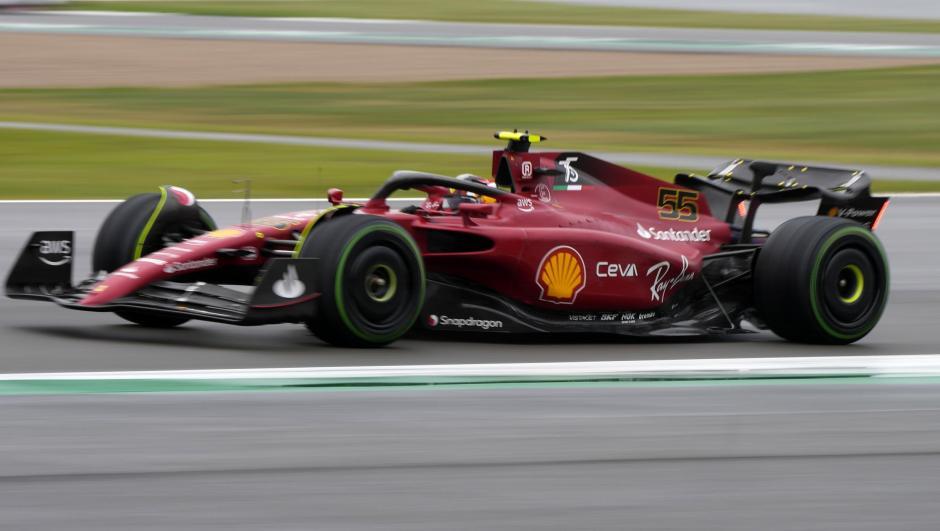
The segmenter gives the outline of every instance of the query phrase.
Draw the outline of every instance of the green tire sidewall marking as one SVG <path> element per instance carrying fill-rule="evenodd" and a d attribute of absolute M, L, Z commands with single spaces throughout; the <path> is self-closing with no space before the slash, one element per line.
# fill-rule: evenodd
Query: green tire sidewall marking
<path fill-rule="evenodd" d="M 397 225 L 373 224 L 358 231 L 343 247 L 337 268 L 334 283 L 334 301 L 341 319 L 348 329 L 361 339 L 373 342 L 379 342 L 394 339 L 407 331 L 414 323 L 420 313 L 425 295 L 425 272 L 419 249 L 407 232 Z M 406 324 L 384 335 L 374 334 L 360 330 L 349 318 L 342 295 L 343 279 L 345 267 L 350 252 L 361 239 L 374 232 L 389 232 L 402 237 L 408 244 L 417 258 L 419 273 L 419 304 L 413 315 Z"/>
<path fill-rule="evenodd" d="M 167 187 L 160 187 L 161 196 L 159 202 L 141 232 L 137 240 L 133 255 L 134 260 L 141 258 L 144 246 L 147 238 L 152 229 L 155 222 L 166 203 L 168 193 L 167 191 Z"/>
<path fill-rule="evenodd" d="M 853 304 L 860 298 L 864 290 L 864 277 L 860 268 L 854 264 L 849 264 L 845 268 L 852 272 L 856 283 L 856 287 L 853 294 L 848 297 L 839 297 L 845 304 Z"/>
<path fill-rule="evenodd" d="M 810 300 L 812 312 L 819 326 L 830 336 L 838 339 L 851 340 L 862 336 L 869 332 L 876 324 L 886 305 L 890 281 L 887 256 L 880 242 L 869 230 L 862 227 L 849 226 L 839 229 L 827 238 L 818 251 L 810 278 Z M 845 334 L 835 330 L 826 323 L 817 299 L 818 276 L 823 260 L 831 246 L 840 238 L 854 233 L 873 243 L 883 260 L 885 277 L 884 288 L 885 294 L 880 308 L 874 316 L 870 319 L 870 323 L 861 330 L 853 334 Z"/>

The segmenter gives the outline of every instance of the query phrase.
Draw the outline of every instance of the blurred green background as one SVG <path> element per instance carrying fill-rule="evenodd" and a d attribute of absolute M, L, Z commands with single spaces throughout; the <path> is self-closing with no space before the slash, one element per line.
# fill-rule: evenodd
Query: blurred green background
<path fill-rule="evenodd" d="M 311 84 L 170 89 L 160 88 L 0 90 L 0 120 L 320 136 L 491 145 L 494 129 L 522 127 L 546 134 L 552 140 L 545 145 L 583 150 L 631 151 L 837 162 L 850 166 L 870 164 L 940 167 L 940 66 L 910 68 L 766 75 L 684 76 L 508 80 L 386 84 Z M 71 197 L 118 197 L 176 179 L 202 194 L 223 195 L 230 192 L 229 178 L 255 178 L 259 195 L 319 195 L 326 187 L 340 183 L 355 195 L 367 194 L 394 169 L 410 168 L 452 174 L 468 171 L 487 174 L 490 160 L 478 157 L 215 142 L 145 139 L 8 131 L 0 133 L 6 197 L 31 197 L 50 193 Z M 890 183 L 880 185 L 881 189 L 940 190 L 936 183 Z M 711 168 L 674 167 L 653 169 L 656 176 L 667 177 L 676 171 L 703 171 Z"/>
<path fill-rule="evenodd" d="M 940 168 L 940 66 L 773 74 L 635 76 L 377 83 L 317 83 L 179 88 L 0 89 L 0 121 L 75 124 L 463 144 L 498 147 L 491 134 L 497 129 L 528 129 L 550 137 L 544 148 L 771 159 L 796 162 L 823 161 L 855 168 L 871 165 Z M 232 179 L 254 179 L 257 196 L 321 196 L 329 186 L 342 186 L 350 196 L 367 195 L 395 169 L 414 169 L 446 174 L 489 173 L 489 157 L 206 141 L 153 139 L 0 129 L 0 178 L 3 198 L 118 198 L 169 182 L 186 186 L 204 197 L 232 197 Z M 382 0 L 226 1 L 71 2 L 69 9 L 159 10 L 234 15 L 418 18 L 449 20 L 849 30 L 938 31 L 940 23 L 805 16 L 777 16 L 574 6 L 506 0 L 453 1 Z M 876 181 L 875 190 L 940 191 L 938 182 Z M 701 172 L 712 169 L 676 163 L 641 169 L 666 180 L 678 171 Z"/>

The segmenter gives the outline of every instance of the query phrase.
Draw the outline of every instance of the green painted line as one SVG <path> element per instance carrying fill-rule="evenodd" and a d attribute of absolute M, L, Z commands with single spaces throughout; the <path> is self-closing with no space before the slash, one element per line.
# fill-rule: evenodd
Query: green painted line
<path fill-rule="evenodd" d="M 184 380 L 162 379 L 116 379 L 0 381 L 0 395 L 55 395 L 88 394 L 209 392 L 242 392 L 246 391 L 283 392 L 398 390 L 513 389 L 521 388 L 664 387 L 845 384 L 940 384 L 940 376 L 918 376 L 914 375 L 880 376 L 858 374 L 842 376 L 825 375 L 811 376 L 800 375 L 701 377 L 630 377 L 561 377 L 553 378 L 508 376 L 504 377 L 378 378 L 296 379 L 196 379 Z"/>

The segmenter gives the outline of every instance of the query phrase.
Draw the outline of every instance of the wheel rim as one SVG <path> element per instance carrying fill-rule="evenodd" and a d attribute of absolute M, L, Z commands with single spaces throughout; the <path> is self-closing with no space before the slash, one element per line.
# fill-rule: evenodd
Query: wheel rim
<path fill-rule="evenodd" d="M 346 279 L 343 295 L 347 302 L 345 306 L 349 317 L 357 329 L 372 334 L 385 334 L 401 328 L 413 309 L 411 303 L 414 297 L 415 283 L 401 248 L 394 243 L 385 241 L 381 244 L 360 248 L 357 253 L 349 262 L 344 275 Z"/>
<path fill-rule="evenodd" d="M 883 282 L 880 272 L 869 254 L 861 248 L 847 245 L 833 250 L 829 255 L 822 270 L 821 289 L 820 295 L 824 312 L 831 323 L 843 329 L 853 329 L 867 323 L 883 300 Z"/>
<path fill-rule="evenodd" d="M 839 271 L 838 275 L 837 288 L 841 302 L 848 304 L 854 304 L 860 299 L 865 287 L 864 276 L 860 267 L 855 264 L 848 264 Z"/>
<path fill-rule="evenodd" d="M 326 225 L 319 241 L 327 248 L 316 252 L 327 252 L 326 258 L 336 260 L 335 265 L 325 268 L 331 278 L 331 288 L 327 294 L 328 303 L 335 304 L 337 336 L 351 335 L 350 341 L 364 346 L 385 344 L 399 338 L 412 327 L 424 302 L 425 290 L 425 276 L 420 251 L 407 232 L 396 224 L 370 216 L 353 215 L 340 222 L 354 226 L 351 231 L 339 225 Z M 329 238 L 331 227 L 339 233 L 336 238 Z M 330 241 L 341 243 L 332 250 L 329 245 Z M 304 248 L 303 253 L 314 253 L 314 249 Z"/>
<path fill-rule="evenodd" d="M 374 302 L 383 303 L 392 299 L 397 291 L 398 285 L 397 275 L 393 269 L 385 264 L 376 264 L 370 268 L 366 274 L 365 283 L 365 288 L 367 296 Z"/>

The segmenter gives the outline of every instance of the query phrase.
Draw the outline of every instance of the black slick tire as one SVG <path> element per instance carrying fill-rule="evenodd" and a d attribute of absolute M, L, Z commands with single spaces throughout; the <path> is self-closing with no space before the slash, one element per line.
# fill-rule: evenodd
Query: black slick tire
<path fill-rule="evenodd" d="M 790 219 L 775 230 L 760 251 L 754 272 L 755 304 L 761 316 L 774 333 L 790 341 L 819 344 L 848 344 L 859 340 L 871 331 L 880 319 L 887 302 L 889 287 L 889 272 L 886 254 L 877 237 L 864 226 L 847 219 L 813 216 Z"/>
<path fill-rule="evenodd" d="M 303 242 L 299 257 L 319 259 L 317 284 L 321 289 L 317 315 L 306 323 L 309 330 L 320 339 L 333 345 L 351 347 L 377 347 L 393 342 L 411 329 L 423 306 L 426 282 L 422 256 L 412 237 L 399 225 L 377 216 L 350 214 L 330 219 L 315 227 Z"/>
<path fill-rule="evenodd" d="M 145 193 L 130 197 L 112 210 L 100 227 L 95 242 L 92 257 L 92 268 L 95 272 L 104 271 L 109 273 L 127 264 L 135 259 L 135 253 L 138 240 L 160 200 L 161 193 Z M 157 328 L 170 328 L 183 324 L 191 319 L 176 315 L 158 314 L 125 309 L 115 311 L 115 314 L 126 320 L 143 326 Z M 204 219 L 208 220 L 203 228 L 210 229 L 211 218 L 203 210 L 202 215 Z M 158 248 L 147 248 L 141 253 L 145 255 L 158 250 Z"/>

